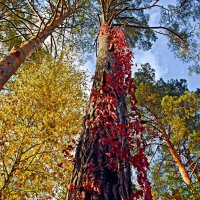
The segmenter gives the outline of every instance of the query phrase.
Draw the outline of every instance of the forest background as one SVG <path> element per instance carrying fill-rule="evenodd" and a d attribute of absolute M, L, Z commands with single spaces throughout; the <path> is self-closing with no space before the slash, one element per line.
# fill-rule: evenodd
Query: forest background
<path fill-rule="evenodd" d="M 1 57 L 5 57 L 9 51 L 16 53 L 24 41 L 29 41 L 30 37 L 39 35 L 42 30 L 48 28 L 47 24 L 52 21 L 56 23 L 60 12 L 68 19 L 67 23 L 61 23 L 60 29 L 49 29 L 46 35 L 41 36 L 42 47 L 35 41 L 30 45 L 34 46 L 33 56 L 20 57 L 19 62 L 27 61 L 16 71 L 17 67 L 11 73 L 17 72 L 2 88 L 0 95 L 0 151 L 0 195 L 2 199 L 66 199 L 69 191 L 75 186 L 70 183 L 74 160 L 74 151 L 84 118 L 85 111 L 89 97 L 87 88 L 92 86 L 88 81 L 92 76 L 82 69 L 88 68 L 94 77 L 94 66 L 98 35 L 96 27 L 101 26 L 97 22 L 103 20 L 99 15 L 98 1 L 91 2 L 85 1 L 70 1 L 69 5 L 64 1 L 47 1 L 43 4 L 39 1 L 0 1 L 0 21 Z M 199 103 L 200 93 L 198 81 L 199 65 L 199 2 L 194 0 L 190 2 L 184 1 L 174 1 L 170 7 L 167 1 L 136 1 L 135 5 L 130 1 L 123 1 L 120 5 L 130 3 L 132 9 L 138 6 L 159 5 L 155 10 L 149 9 L 146 14 L 150 14 L 150 20 L 148 26 L 156 26 L 160 21 L 166 26 L 172 23 L 170 27 L 173 32 L 162 32 L 154 46 L 150 45 L 156 38 L 153 31 L 145 32 L 142 36 L 137 37 L 138 32 L 126 30 L 127 22 L 123 21 L 121 25 L 130 35 L 126 38 L 133 49 L 133 57 L 134 83 L 137 87 L 136 96 L 138 102 L 137 106 L 140 113 L 141 123 L 144 128 L 143 134 L 146 146 L 146 153 L 150 166 L 148 177 L 151 183 L 151 192 L 154 199 L 189 199 L 194 200 L 199 198 L 199 146 L 200 130 Z M 164 11 L 166 6 L 170 9 L 180 9 L 188 24 L 177 14 L 170 23 L 166 20 L 168 16 Z M 180 36 L 188 36 L 188 43 L 183 45 L 172 36 L 174 32 L 180 32 Z M 146 25 L 148 18 L 143 12 L 138 12 L 139 19 Z M 166 36 L 171 40 L 169 46 L 179 59 L 174 59 L 172 53 L 167 48 L 167 41 Z M 3 58 L 0 64 L 2 76 L 4 71 Z M 132 179 L 136 181 L 134 177 L 138 173 L 133 171 Z M 134 190 L 142 187 L 136 184 Z M 82 8 L 87 8 L 88 12 L 83 12 Z M 131 41 L 131 37 L 135 38 L 137 42 Z M 92 12 L 97 12 L 97 16 L 93 16 Z M 187 6 L 188 12 L 183 12 Z M 188 76 L 189 71 L 194 76 Z M 96 185 L 93 190 L 99 190 Z M 89 191 L 88 186 L 83 189 Z M 47 41 L 42 40 L 48 36 Z M 159 15 L 160 9 L 163 15 Z M 146 54 L 143 50 L 149 50 Z M 39 10 L 45 12 L 40 14 Z M 92 60 L 88 61 L 92 55 Z"/>

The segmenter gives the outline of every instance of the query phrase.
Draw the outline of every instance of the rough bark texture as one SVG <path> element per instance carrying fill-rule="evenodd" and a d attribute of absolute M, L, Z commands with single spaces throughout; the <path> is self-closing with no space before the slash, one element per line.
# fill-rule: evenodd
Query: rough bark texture
<path fill-rule="evenodd" d="M 0 90 L 2 89 L 5 84 L 9 79 L 16 71 L 20 65 L 36 51 L 40 46 L 40 44 L 44 42 L 44 41 L 55 29 L 56 28 L 63 23 L 66 18 L 70 16 L 73 12 L 73 10 L 70 11 L 62 15 L 59 15 L 56 17 L 35 36 L 34 36 L 24 43 L 19 46 L 13 47 L 6 57 L 0 60 Z"/>
<path fill-rule="evenodd" d="M 114 162 L 116 162 L 118 170 L 114 169 L 109 165 L 110 159 L 107 155 L 112 152 L 111 148 L 109 144 L 103 146 L 100 142 L 101 137 L 107 137 L 108 135 L 105 131 L 104 127 L 100 123 L 98 126 L 98 130 L 96 134 L 91 134 L 86 121 L 89 120 L 94 119 L 97 114 L 96 105 L 99 102 L 90 102 L 84 125 L 84 129 L 81 135 L 80 141 L 77 148 L 75 158 L 76 160 L 72 177 L 71 184 L 76 187 L 72 189 L 68 195 L 68 200 L 84 199 L 87 200 L 120 200 L 124 199 L 129 198 L 131 191 L 131 177 L 130 164 L 126 162 L 119 158 L 115 158 Z M 106 75 L 112 75 L 112 64 L 113 60 L 111 52 L 109 50 L 109 37 L 105 34 L 100 33 L 99 38 L 99 45 L 95 76 L 94 78 L 93 89 L 98 90 L 103 93 L 103 88 L 106 84 Z M 116 98 L 117 105 L 116 106 L 116 114 L 118 118 L 117 122 L 122 124 L 126 124 L 126 118 L 127 110 L 125 101 L 125 97 L 122 95 L 118 95 Z M 123 149 L 129 152 L 128 142 L 125 138 L 118 136 L 117 137 L 118 133 L 116 133 L 116 139 L 120 144 Z M 87 169 L 87 167 L 85 167 L 89 165 L 93 166 Z M 87 186 L 88 181 L 90 185 Z"/>

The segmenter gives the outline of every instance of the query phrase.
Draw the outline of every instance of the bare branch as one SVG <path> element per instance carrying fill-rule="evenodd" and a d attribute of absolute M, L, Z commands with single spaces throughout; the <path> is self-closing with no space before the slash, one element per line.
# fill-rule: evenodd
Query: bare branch
<path fill-rule="evenodd" d="M 1 2 L 0 3 L 0 4 L 4 5 L 7 9 L 17 17 L 20 19 L 25 21 L 34 26 L 38 28 L 38 26 L 37 25 L 26 18 L 20 16 L 13 11 L 14 10 L 8 7 L 8 6 Z"/>
<path fill-rule="evenodd" d="M 30 147 L 24 151 L 22 151 L 22 154 L 24 154 L 28 152 L 30 150 L 36 146 L 40 145 L 42 144 L 34 144 L 34 145 Z"/>
<path fill-rule="evenodd" d="M 50 0 L 47 0 L 48 3 L 52 14 L 54 13 L 53 8 L 53 6 Z"/>
<path fill-rule="evenodd" d="M 7 177 L 8 177 L 8 173 L 7 168 L 5 164 L 5 161 L 3 156 L 1 152 L 1 157 L 3 165 L 3 167 Z"/>
<path fill-rule="evenodd" d="M 195 163 L 195 164 L 190 175 L 190 177 L 191 177 L 193 173 L 194 173 L 197 166 L 197 163 Z"/>
<path fill-rule="evenodd" d="M 150 9 L 159 5 L 156 4 L 161 0 L 157 0 L 151 5 L 146 7 L 138 8 L 134 8 L 126 7 L 117 12 L 116 12 L 114 17 L 116 17 L 122 13 L 126 11 L 136 11 Z"/>
<path fill-rule="evenodd" d="M 196 157 L 198 158 L 194 160 L 188 167 L 188 169 L 192 167 L 195 163 L 196 162 L 200 159 L 200 155 L 199 157 Z"/>
<path fill-rule="evenodd" d="M 1 40 L 1 42 L 4 42 L 2 43 L 12 41 L 14 39 L 21 37 L 23 35 L 18 35 L 16 36 L 5 40 Z M 28 34 L 22 34 L 25 35 L 30 35 Z"/>
<path fill-rule="evenodd" d="M 12 21 L 2 17 L 1 18 L 9 23 L 14 27 L 17 32 L 19 32 L 19 33 L 26 41 L 27 39 L 24 35 L 20 30 Z"/>
<path fill-rule="evenodd" d="M 103 21 L 107 20 L 105 18 L 105 4 L 104 0 L 100 0 L 100 2 L 102 10 Z"/>
<path fill-rule="evenodd" d="M 26 30 L 30 30 L 29 31 L 32 36 L 34 35 L 32 31 L 26 23 L 22 20 L 19 21 L 23 24 L 24 24 L 24 26 L 28 29 Z"/>
<path fill-rule="evenodd" d="M 117 0 L 111 0 L 109 1 L 108 2 L 108 8 L 109 10 L 111 6 L 114 2 L 115 1 Z"/>
<path fill-rule="evenodd" d="M 56 9 L 54 13 L 52 23 L 53 23 L 58 15 L 58 10 L 61 3 L 61 0 L 58 0 L 56 7 Z M 60 12 L 60 14 L 61 14 L 61 13 Z"/>
<path fill-rule="evenodd" d="M 100 15 L 98 14 L 96 14 L 98 21 L 99 28 L 101 26 L 101 22 Z"/>
<path fill-rule="evenodd" d="M 174 31 L 169 28 L 168 28 L 161 26 L 150 26 L 138 25 L 126 24 L 126 26 L 134 28 L 143 29 L 162 29 L 166 30 L 171 33 L 173 34 L 180 39 L 180 40 L 185 41 L 181 36 Z M 113 26 L 121 26 L 124 24 L 113 24 Z"/>
<path fill-rule="evenodd" d="M 40 26 L 37 32 L 36 38 L 37 38 L 41 30 L 42 26 L 42 22 L 41 21 Z M 48 24 L 45 24 L 45 29 L 47 25 Z"/>
<path fill-rule="evenodd" d="M 28 0 L 27 1 L 28 4 L 32 10 L 36 15 L 39 19 L 40 21 L 41 22 L 45 25 L 43 18 L 42 18 L 32 3 Z"/>
<path fill-rule="evenodd" d="M 55 54 L 54 58 L 56 59 L 57 55 L 57 47 L 55 39 L 52 33 L 52 39 L 55 49 Z"/>

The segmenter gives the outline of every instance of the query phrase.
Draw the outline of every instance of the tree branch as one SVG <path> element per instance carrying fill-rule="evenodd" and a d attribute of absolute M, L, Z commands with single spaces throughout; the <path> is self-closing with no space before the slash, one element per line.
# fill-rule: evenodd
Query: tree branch
<path fill-rule="evenodd" d="M 5 41 L 5 43 L 13 40 L 22 36 L 23 35 L 17 35 L 17 36 L 4 40 L 0 40 L 0 41 L 4 43 Z M 22 34 L 25 35 L 30 35 L 28 34 Z"/>
<path fill-rule="evenodd" d="M 27 19 L 20 16 L 13 11 L 14 10 L 8 7 L 8 6 L 1 2 L 0 3 L 1 4 L 5 6 L 5 7 L 17 17 L 22 20 L 23 20 L 29 23 L 30 24 L 31 24 L 36 27 L 38 28 L 38 26 L 34 23 Z"/>
<path fill-rule="evenodd" d="M 149 26 L 137 25 L 127 24 L 126 26 L 134 28 L 143 29 L 162 29 L 166 30 L 171 33 L 173 34 L 180 39 L 180 40 L 185 41 L 181 36 L 174 31 L 169 28 L 168 28 L 161 26 Z M 113 24 L 113 26 L 121 26 L 124 24 Z"/>
<path fill-rule="evenodd" d="M 53 23 L 58 15 L 58 11 L 61 1 L 62 0 L 58 0 L 56 7 L 56 9 L 53 15 L 53 18 L 52 23 Z"/>
<path fill-rule="evenodd" d="M 45 24 L 43 19 L 35 8 L 33 4 L 28 0 L 27 1 L 28 4 L 32 10 L 36 15 L 39 19 L 41 23 L 42 22 L 44 26 Z"/>
<path fill-rule="evenodd" d="M 47 0 L 48 3 L 52 14 L 54 13 L 52 4 L 50 0 Z"/>
<path fill-rule="evenodd" d="M 25 40 L 26 42 L 27 39 L 24 35 L 20 30 L 12 21 L 2 17 L 0 18 L 6 21 L 12 25 L 16 31 L 20 33 L 20 34 Z"/>
<path fill-rule="evenodd" d="M 102 11 L 103 21 L 107 20 L 105 18 L 105 9 L 104 4 L 105 4 L 104 0 L 99 0 L 101 5 Z"/>
<path fill-rule="evenodd" d="M 136 11 L 150 9 L 154 7 L 161 7 L 163 6 L 155 5 L 161 0 L 157 0 L 151 5 L 146 7 L 138 8 L 134 8 L 126 7 L 117 12 L 116 12 L 114 17 L 116 17 L 122 13 L 126 11 Z"/>
<path fill-rule="evenodd" d="M 7 177 L 8 177 L 8 173 L 7 168 L 5 164 L 4 156 L 3 156 L 1 152 L 1 157 L 3 165 L 3 167 Z M 6 179 L 6 178 L 5 177 L 5 179 Z"/>
<path fill-rule="evenodd" d="M 195 162 L 198 162 L 196 161 L 200 159 L 200 156 L 192 162 L 188 167 L 188 169 L 192 167 L 193 164 L 195 164 Z"/>

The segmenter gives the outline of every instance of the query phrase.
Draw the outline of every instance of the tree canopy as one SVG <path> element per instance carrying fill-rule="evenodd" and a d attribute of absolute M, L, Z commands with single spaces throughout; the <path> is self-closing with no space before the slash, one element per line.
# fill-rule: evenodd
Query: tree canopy
<path fill-rule="evenodd" d="M 91 2 L 86 0 L 56 1 L 52 0 L 40 1 L 35 0 L 33 1 L 28 0 L 26 1 L 12 1 L 0 2 L 0 7 L 1 11 L 0 17 L 1 21 L 0 38 L 2 43 L 1 47 L 7 47 L 7 49 L 3 48 L 1 52 L 6 55 L 12 49 L 10 53 L 7 57 L 1 60 L 1 77 L 3 85 L 11 75 L 16 71 L 20 64 L 26 60 L 42 43 L 46 46 L 47 51 L 52 52 L 55 57 L 67 42 L 81 51 L 86 48 L 91 51 L 91 46 L 95 41 L 99 33 L 98 29 L 103 21 L 110 25 L 123 27 L 126 32 L 128 41 L 131 46 L 135 48 L 140 48 L 144 50 L 149 50 L 159 34 L 166 36 L 169 42 L 169 46 L 175 54 L 184 61 L 193 63 L 191 70 L 198 73 L 199 67 L 199 23 L 198 19 L 199 13 L 199 2 L 193 0 L 189 2 L 181 0 L 179 0 L 173 4 L 162 5 L 160 0 L 137 0 L 133 2 L 132 0 L 96 0 Z M 161 15 L 160 24 L 153 26 L 149 25 L 150 16 L 149 11 L 159 8 Z M 12 65 L 9 71 L 6 62 Z M 12 60 L 20 59 L 17 63 L 10 60 Z M 49 41 L 44 42 L 47 37 L 50 37 Z M 24 51 L 28 51 L 25 55 Z"/>
<path fill-rule="evenodd" d="M 169 199 L 179 195 L 179 198 L 190 199 L 198 199 L 199 190 L 198 189 L 200 179 L 198 171 L 199 171 L 199 155 L 198 140 L 200 132 L 199 125 L 200 123 L 198 119 L 199 113 L 199 96 L 194 92 L 189 92 L 187 86 L 187 81 L 183 79 L 177 80 L 171 80 L 166 82 L 162 79 L 155 81 L 155 71 L 149 64 L 145 64 L 135 74 L 135 81 L 138 87 L 137 90 L 136 95 L 141 113 L 143 122 L 146 129 L 146 140 L 149 146 L 149 152 L 152 177 L 154 184 L 153 188 L 154 194 L 154 198 L 158 198 Z M 193 183 L 191 187 L 187 187 L 183 182 L 183 177 L 179 176 L 180 171 L 178 172 L 179 168 L 176 159 L 180 160 L 180 166 L 184 167 L 189 174 Z M 177 153 L 177 157 L 173 156 Z"/>
<path fill-rule="evenodd" d="M 0 95 L 0 133 L 0 167 L 1 171 L 0 176 L 0 199 L 38 199 L 55 198 L 64 199 L 67 192 L 67 185 L 71 174 L 72 166 L 69 155 L 75 143 L 73 141 L 77 135 L 82 122 L 82 117 L 84 109 L 86 76 L 84 72 L 78 71 L 74 65 L 73 60 L 69 61 L 69 56 L 59 61 L 53 60 L 50 55 L 45 55 L 44 52 L 38 52 L 35 56 L 34 61 L 27 62 L 23 67 L 23 71 L 19 72 Z"/>
<path fill-rule="evenodd" d="M 200 54 L 199 49 L 200 33 L 199 12 L 200 2 L 196 0 L 179 0 L 165 4 L 158 0 L 46 0 L 4 1 L 0 0 L 0 54 L 2 58 L 0 62 L 0 95 L 1 99 L 0 110 L 1 150 L 0 165 L 2 169 L 0 181 L 0 193 L 2 198 L 60 198 L 72 200 L 90 199 L 139 199 L 152 200 L 152 193 L 154 198 L 171 199 L 198 198 L 199 172 L 199 148 L 198 148 L 200 128 L 199 123 L 200 91 L 190 92 L 187 87 L 187 81 L 183 79 L 166 81 L 162 79 L 155 81 L 155 72 L 149 64 L 145 64 L 135 75 L 134 82 L 131 76 L 132 55 L 129 48 L 149 50 L 160 34 L 165 37 L 169 47 L 174 54 L 183 61 L 191 64 L 190 71 L 199 73 Z M 94 50 L 97 54 L 96 71 L 93 79 L 93 83 L 89 102 L 83 118 L 85 100 L 85 73 L 78 71 L 73 63 L 76 56 L 76 63 L 83 64 L 81 58 Z M 70 156 L 74 143 L 73 136 L 78 139 L 78 131 L 80 136 L 75 155 L 73 173 L 71 170 Z M 159 11 L 159 24 L 151 25 L 150 16 L 155 9 Z M 151 175 L 149 181 L 147 171 L 149 167 L 148 160 L 145 154 L 146 149 L 150 161 Z M 73 174 L 70 183 L 66 188 L 66 184 L 69 179 L 69 173 Z M 132 166 L 137 172 L 132 176 Z M 70 48 L 65 55 L 65 48 Z M 151 189 L 150 180 L 154 188 Z M 25 62 L 23 67 L 17 70 Z"/>

